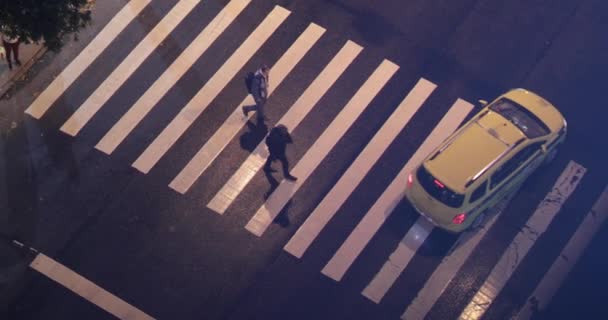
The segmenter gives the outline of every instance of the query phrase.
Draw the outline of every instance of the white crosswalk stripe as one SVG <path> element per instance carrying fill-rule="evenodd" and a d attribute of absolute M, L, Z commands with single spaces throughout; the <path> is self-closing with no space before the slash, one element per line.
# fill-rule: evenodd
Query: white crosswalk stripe
<path fill-rule="evenodd" d="M 144 173 L 148 172 L 183 134 L 210 104 L 213 100 L 244 65 L 253 55 L 279 27 L 289 15 L 291 12 L 279 6 L 275 7 L 262 22 L 230 57 L 226 61 L 213 76 L 198 92 L 169 124 L 137 159 L 132 166 Z"/>
<path fill-rule="evenodd" d="M 127 3 L 111 20 L 101 31 L 55 79 L 45 89 L 24 112 L 37 119 L 41 118 L 53 104 L 71 85 L 82 73 L 111 43 L 140 13 L 152 0 L 132 0 Z"/>
<path fill-rule="evenodd" d="M 407 176 L 417 164 L 451 134 L 471 111 L 474 105 L 459 99 L 422 144 L 377 202 L 348 238 L 342 245 L 325 270 L 331 276 L 336 275 L 332 265 L 349 265 L 363 249 L 386 220 L 392 213 L 397 203 L 405 196 L 404 192 L 406 187 Z M 397 248 L 363 291 L 362 294 L 374 302 L 378 303 L 405 269 L 429 234 L 434 227 L 426 219 L 419 217 L 400 242 Z M 343 251 L 348 251 L 348 259 L 346 264 L 340 262 Z M 346 270 L 343 266 L 337 274 L 343 275 Z"/>
<path fill-rule="evenodd" d="M 289 110 L 278 122 L 284 125 L 291 130 L 299 124 L 351 63 L 358 55 L 363 48 L 351 41 L 348 41 L 298 99 Z M 251 154 L 229 180 L 207 205 L 207 207 L 222 215 L 230 205 L 262 166 L 268 156 L 268 152 L 265 147 L 264 143 L 260 143 Z"/>
<path fill-rule="evenodd" d="M 384 222 L 390 215 L 398 203 L 403 199 L 407 181 L 407 176 L 413 169 L 418 164 L 434 149 L 453 132 L 464 119 L 468 113 L 472 110 L 473 106 L 464 100 L 458 99 L 410 159 L 392 182 L 370 209 L 334 255 L 322 270 L 322 273 L 334 280 L 339 281 Z"/>
<path fill-rule="evenodd" d="M 363 291 L 362 294 L 374 302 L 379 303 L 389 289 L 405 269 L 420 247 L 424 242 L 433 228 L 433 225 L 423 217 L 420 216 L 415 223 L 409 230 L 404 237 L 399 243 L 395 251 L 390 256 L 381 269 Z"/>
<path fill-rule="evenodd" d="M 607 186 L 577 229 L 549 270 L 545 275 L 516 317 L 519 320 L 526 320 L 532 318 L 534 310 L 543 310 L 556 292 L 569 272 L 575 265 L 587 246 L 602 226 L 608 215 L 608 186 Z"/>
<path fill-rule="evenodd" d="M 332 189 L 315 209 L 283 249 L 300 259 L 306 250 L 324 227 L 363 179 L 365 175 L 373 166 L 397 135 L 405 126 L 434 90 L 436 85 L 422 78 L 404 99 L 381 128 L 374 136 Z"/>
<path fill-rule="evenodd" d="M 360 88 L 326 129 L 292 170 L 293 174 L 299 178 L 293 183 L 283 181 L 246 225 L 246 229 L 256 235 L 261 236 L 285 205 L 312 173 L 320 163 L 366 108 L 372 100 L 398 69 L 398 66 L 385 59 L 381 64 Z"/>
<path fill-rule="evenodd" d="M 243 120 L 242 107 L 248 105 L 254 104 L 253 98 L 248 94 L 247 97 L 235 108 L 233 112 L 223 124 L 173 180 L 169 186 L 182 194 L 187 192 L 187 191 L 227 145 L 236 135 L 252 115 Z M 325 29 L 313 23 L 305 30 L 270 70 L 271 74 L 268 92 L 269 97 L 280 84 L 325 32 Z"/>
<path fill-rule="evenodd" d="M 494 208 L 488 214 L 489 219 L 487 223 L 478 230 L 473 231 L 471 235 L 465 234 L 460 236 L 455 246 L 457 246 L 455 250 L 444 258 L 426 282 L 424 286 L 418 293 L 415 299 L 408 307 L 401 317 L 401 319 L 414 320 L 418 319 L 422 320 L 430 310 L 447 286 L 457 273 L 487 232 L 493 225 L 499 216 L 511 199 L 512 195 L 503 200 Z"/>
<path fill-rule="evenodd" d="M 471 300 L 459 317 L 459 319 L 466 320 L 479 319 L 486 312 L 516 269 L 523 260 L 538 238 L 542 235 L 561 208 L 563 204 L 573 192 L 579 184 L 586 171 L 584 167 L 572 161 L 571 161 L 558 179 L 550 193 L 546 196 L 529 219 L 526 224 L 516 236 L 498 262 L 494 267 L 484 283 Z"/>
<path fill-rule="evenodd" d="M 107 154 L 111 154 L 126 137 L 152 109 L 160 100 L 206 51 L 245 8 L 250 2 L 250 0 L 231 0 L 218 14 L 200 33 L 193 41 L 179 56 L 171 65 L 137 101 L 96 145 L 97 149 Z"/>
<path fill-rule="evenodd" d="M 177 26 L 201 0 L 180 0 L 171 10 L 146 36 L 112 72 L 103 82 L 62 126 L 61 131 L 73 136 L 77 135 L 78 133 L 102 107 L 109 99 L 122 85 L 139 67 L 146 59 L 158 46 Z"/>

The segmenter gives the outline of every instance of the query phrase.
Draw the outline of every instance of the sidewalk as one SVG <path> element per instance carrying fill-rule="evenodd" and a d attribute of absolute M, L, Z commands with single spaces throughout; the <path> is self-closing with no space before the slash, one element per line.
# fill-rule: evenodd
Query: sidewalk
<path fill-rule="evenodd" d="M 7 60 L 0 60 L 0 97 L 2 97 L 12 86 L 15 80 L 19 79 L 46 51 L 45 47 L 41 45 L 31 43 L 33 44 L 21 44 L 19 48 L 19 55 L 22 65 L 18 66 L 13 62 L 13 69 L 9 71 Z"/>

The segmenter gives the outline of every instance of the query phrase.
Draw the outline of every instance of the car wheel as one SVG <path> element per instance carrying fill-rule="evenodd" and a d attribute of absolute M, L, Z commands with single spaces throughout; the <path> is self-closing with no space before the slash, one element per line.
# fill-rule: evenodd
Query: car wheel
<path fill-rule="evenodd" d="M 480 213 L 471 224 L 469 227 L 470 230 L 475 230 L 482 226 L 486 220 L 488 209 L 486 209 Z"/>

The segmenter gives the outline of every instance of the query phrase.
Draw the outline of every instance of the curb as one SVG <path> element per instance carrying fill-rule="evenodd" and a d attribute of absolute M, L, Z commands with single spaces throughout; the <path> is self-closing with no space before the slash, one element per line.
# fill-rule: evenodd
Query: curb
<path fill-rule="evenodd" d="M 39 45 L 39 48 L 30 59 L 23 63 L 21 67 L 10 77 L 6 83 L 0 85 L 0 99 L 2 99 L 8 91 L 12 88 L 16 81 L 22 77 L 33 65 L 37 61 L 47 52 L 47 48 L 43 45 Z"/>

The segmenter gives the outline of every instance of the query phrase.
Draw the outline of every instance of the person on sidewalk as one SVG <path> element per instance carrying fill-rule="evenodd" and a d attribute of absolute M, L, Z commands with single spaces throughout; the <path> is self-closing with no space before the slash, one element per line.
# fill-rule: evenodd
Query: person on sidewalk
<path fill-rule="evenodd" d="M 242 109 L 246 118 L 250 111 L 256 111 L 257 119 L 260 124 L 265 120 L 267 120 L 264 113 L 264 106 L 266 102 L 268 94 L 269 72 L 269 66 L 264 65 L 254 73 L 252 78 L 250 92 L 255 100 L 255 105 L 245 106 Z"/>
<path fill-rule="evenodd" d="M 293 143 L 292 139 L 286 126 L 282 125 L 276 125 L 270 132 L 265 141 L 269 151 L 269 155 L 264 166 L 264 171 L 269 172 L 275 171 L 271 167 L 273 161 L 278 160 L 281 162 L 284 176 L 287 180 L 294 181 L 298 179 L 289 173 L 289 163 L 286 154 L 286 145 Z"/>
<path fill-rule="evenodd" d="M 12 54 L 15 62 L 20 67 L 21 63 L 19 59 L 19 48 L 20 42 L 18 37 L 13 38 L 9 37 L 4 34 L 2 34 L 2 40 L 3 46 L 6 52 L 6 57 L 10 71 L 11 69 L 12 71 L 11 53 Z"/>

